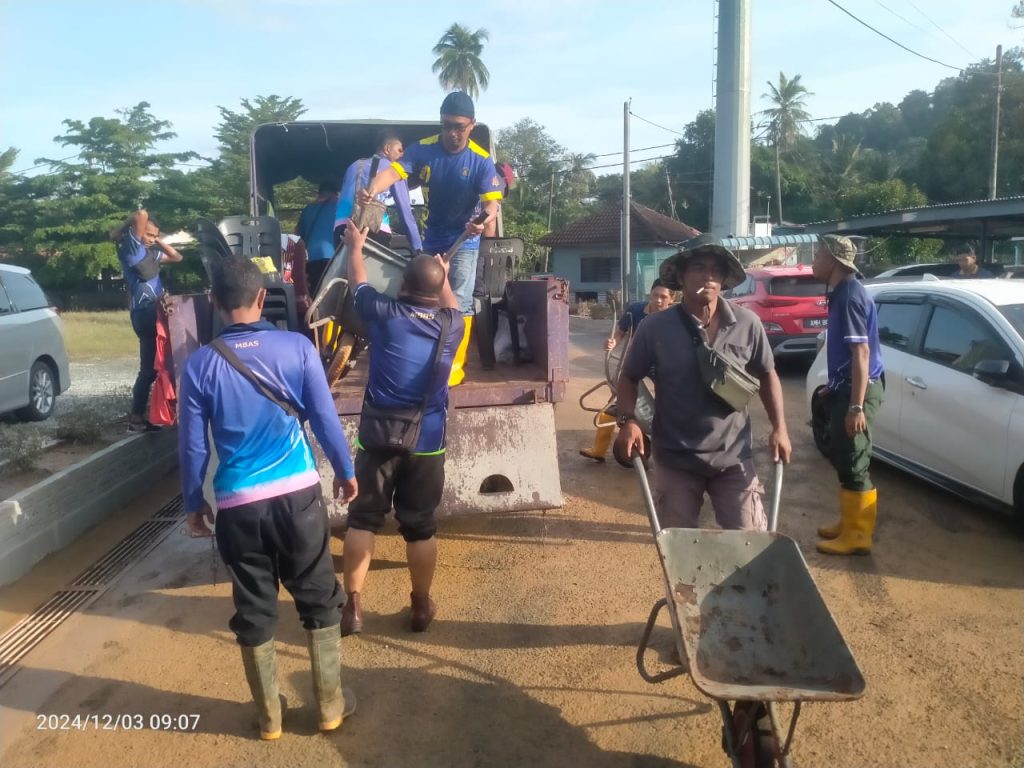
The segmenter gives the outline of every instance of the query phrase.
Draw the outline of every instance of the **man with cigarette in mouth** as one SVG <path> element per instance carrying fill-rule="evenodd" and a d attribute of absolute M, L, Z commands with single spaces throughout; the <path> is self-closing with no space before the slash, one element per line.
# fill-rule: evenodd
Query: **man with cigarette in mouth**
<path fill-rule="evenodd" d="M 764 530 L 768 525 L 762 501 L 763 491 L 753 465 L 750 417 L 743 398 L 722 389 L 713 373 L 731 365 L 727 379 L 748 381 L 748 398 L 755 386 L 771 422 L 769 447 L 773 460 L 789 463 L 791 447 L 784 416 L 782 392 L 769 342 L 757 315 L 720 297 L 721 290 L 734 287 L 746 278 L 739 260 L 714 235 L 702 235 L 683 244 L 684 248 L 661 264 L 661 281 L 671 290 L 682 290 L 682 302 L 671 309 L 649 317 L 640 325 L 625 360 L 618 383 L 619 426 L 618 449 L 623 457 L 643 453 L 643 436 L 633 414 L 639 381 L 653 369 L 655 408 L 652 439 L 654 462 L 654 497 L 661 527 L 697 528 L 705 492 L 710 496 L 718 523 L 722 528 Z"/>

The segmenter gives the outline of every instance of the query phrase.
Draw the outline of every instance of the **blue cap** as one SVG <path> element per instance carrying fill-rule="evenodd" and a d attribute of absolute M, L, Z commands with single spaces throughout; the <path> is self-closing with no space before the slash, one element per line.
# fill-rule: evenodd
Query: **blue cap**
<path fill-rule="evenodd" d="M 444 100 L 440 109 L 440 113 L 455 116 L 463 116 L 475 121 L 475 111 L 473 102 L 469 95 L 461 91 L 457 91 L 449 94 Z"/>

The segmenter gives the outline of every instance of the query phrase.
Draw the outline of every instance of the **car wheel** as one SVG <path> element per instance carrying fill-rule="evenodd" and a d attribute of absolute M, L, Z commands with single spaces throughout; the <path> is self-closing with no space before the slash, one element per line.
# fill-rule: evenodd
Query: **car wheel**
<path fill-rule="evenodd" d="M 57 386 L 55 377 L 52 367 L 44 361 L 36 361 L 30 370 L 29 383 L 29 404 L 18 412 L 22 418 L 31 421 L 41 421 L 50 417 L 55 407 Z"/>
<path fill-rule="evenodd" d="M 811 416 L 811 427 L 815 445 L 825 458 L 831 458 L 831 436 L 830 413 L 827 403 L 827 399 L 817 394 L 812 397 Z"/>

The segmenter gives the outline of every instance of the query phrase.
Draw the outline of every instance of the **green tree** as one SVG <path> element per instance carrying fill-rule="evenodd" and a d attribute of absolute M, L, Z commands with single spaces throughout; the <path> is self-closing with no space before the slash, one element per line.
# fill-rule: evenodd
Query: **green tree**
<path fill-rule="evenodd" d="M 433 52 L 437 59 L 433 62 L 432 70 L 438 77 L 441 88 L 447 91 L 456 90 L 464 91 L 474 99 L 478 97 L 480 90 L 488 87 L 490 74 L 480 57 L 482 53 L 484 41 L 488 40 L 488 31 L 482 28 L 473 32 L 457 23 L 453 23 L 434 46 Z"/>
<path fill-rule="evenodd" d="M 250 175 L 249 151 L 251 134 L 260 124 L 295 121 L 307 111 L 300 99 L 273 95 L 257 96 L 253 99 L 243 98 L 238 112 L 219 105 L 220 121 L 215 127 L 214 134 L 219 143 L 219 157 L 210 164 L 215 186 L 219 191 L 219 208 L 226 213 L 236 214 L 248 211 Z M 277 213 L 292 212 L 310 200 L 316 190 L 307 182 L 300 179 L 277 186 L 275 192 L 275 209 Z"/>
<path fill-rule="evenodd" d="M 104 269 L 119 269 L 113 244 L 108 241 L 108 232 L 147 199 L 161 177 L 171 171 L 174 165 L 198 157 L 194 152 L 158 152 L 157 145 L 175 137 L 170 122 L 158 119 L 149 112 L 149 103 L 141 102 L 133 107 L 117 111 L 117 118 L 94 117 L 87 122 L 65 119 L 66 132 L 54 139 L 60 146 L 78 148 L 76 157 L 60 160 L 36 160 L 51 166 L 51 173 L 27 180 L 21 189 L 34 204 L 30 221 L 22 239 L 23 249 L 46 260 L 41 278 L 51 287 L 70 287 L 86 279 L 98 277 Z"/>
<path fill-rule="evenodd" d="M 803 85 L 799 74 L 790 79 L 780 72 L 777 85 L 768 81 L 769 91 L 761 96 L 771 101 L 772 106 L 763 111 L 768 123 L 768 133 L 775 152 L 777 209 L 780 224 L 783 220 L 781 158 L 782 153 L 794 146 L 802 131 L 802 125 L 809 119 L 810 115 L 806 108 L 805 97 L 813 94 Z"/>

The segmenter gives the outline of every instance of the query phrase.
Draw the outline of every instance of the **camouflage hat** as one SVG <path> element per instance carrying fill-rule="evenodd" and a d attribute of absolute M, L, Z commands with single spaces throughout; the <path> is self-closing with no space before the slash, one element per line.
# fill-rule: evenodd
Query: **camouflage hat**
<path fill-rule="evenodd" d="M 678 272 L 683 269 L 687 260 L 698 254 L 710 254 L 719 257 L 724 263 L 726 274 L 722 282 L 722 290 L 735 287 L 746 279 L 744 268 L 736 256 L 724 246 L 720 238 L 710 234 L 703 234 L 683 243 L 680 251 L 667 259 L 660 265 L 660 277 L 664 285 L 671 290 L 682 290 L 682 285 L 678 278 Z"/>
<path fill-rule="evenodd" d="M 824 235 L 819 238 L 819 242 L 832 256 L 835 260 L 845 267 L 853 271 L 858 271 L 855 260 L 857 249 L 853 242 L 847 236 L 833 235 Z"/>

